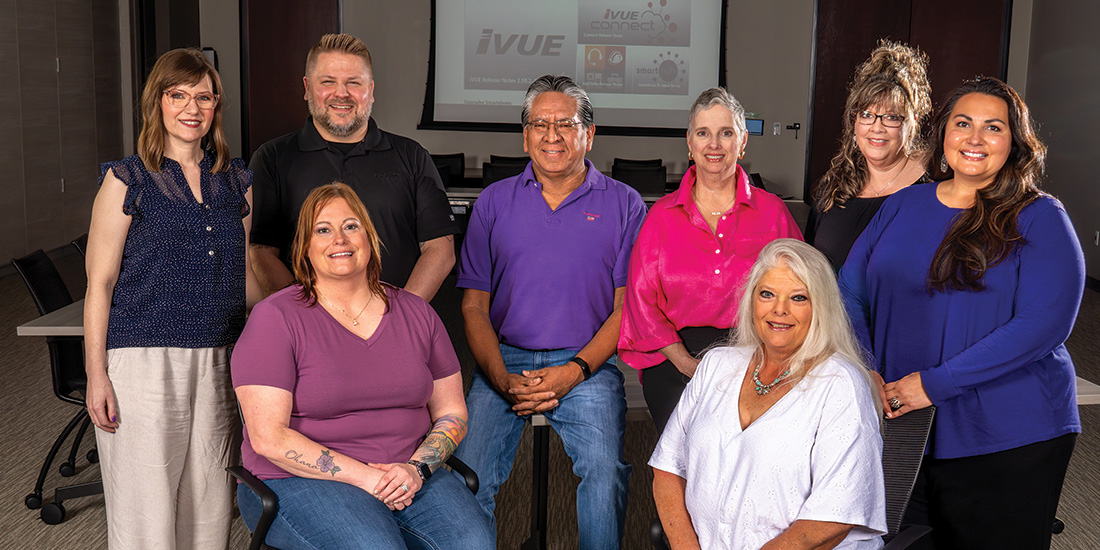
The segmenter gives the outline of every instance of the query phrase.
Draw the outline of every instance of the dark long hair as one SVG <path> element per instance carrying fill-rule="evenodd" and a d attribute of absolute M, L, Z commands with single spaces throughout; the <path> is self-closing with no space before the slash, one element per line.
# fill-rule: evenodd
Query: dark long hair
<path fill-rule="evenodd" d="M 930 162 L 934 169 L 944 155 L 944 135 L 956 103 L 965 95 L 978 93 L 998 98 L 1007 103 L 1012 143 L 1008 157 L 991 184 L 977 191 L 974 205 L 959 214 L 935 253 L 928 274 L 928 291 L 965 290 L 983 290 L 985 271 L 1007 258 L 1024 240 L 1017 227 L 1017 220 L 1021 210 L 1041 195 L 1038 184 L 1044 172 L 1046 148 L 1036 134 L 1035 125 L 1027 106 L 1016 92 L 1004 82 L 993 78 L 981 77 L 966 82 L 952 92 L 934 120 L 935 151 Z M 945 173 L 937 173 L 937 180 L 954 176 L 950 169 Z"/>

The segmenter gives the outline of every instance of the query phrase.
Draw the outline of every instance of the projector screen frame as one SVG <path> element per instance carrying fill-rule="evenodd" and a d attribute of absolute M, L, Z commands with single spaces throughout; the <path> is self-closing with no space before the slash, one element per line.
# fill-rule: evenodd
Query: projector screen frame
<path fill-rule="evenodd" d="M 493 132 L 504 132 L 517 133 L 522 131 L 522 126 L 519 122 L 513 123 L 443 121 L 435 121 L 436 38 L 437 10 L 437 0 L 431 0 L 431 10 L 429 52 L 429 57 L 425 97 L 422 109 L 422 116 L 416 128 L 422 130 Z M 686 126 L 679 128 L 600 125 L 597 106 L 597 127 L 600 135 L 667 137 L 683 137 L 687 130 Z M 719 50 L 717 83 L 719 87 L 725 87 L 727 83 L 726 66 L 727 58 L 726 54 L 728 10 L 729 0 L 721 0 L 721 20 L 719 42 L 721 46 Z"/>

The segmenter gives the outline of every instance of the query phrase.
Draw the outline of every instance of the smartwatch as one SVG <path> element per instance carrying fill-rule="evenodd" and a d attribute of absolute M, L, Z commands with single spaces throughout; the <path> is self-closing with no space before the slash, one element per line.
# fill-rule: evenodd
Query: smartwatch
<path fill-rule="evenodd" d="M 433 473 L 431 469 L 428 464 L 415 460 L 410 460 L 406 463 L 415 467 L 423 482 L 425 482 L 431 478 Z"/>

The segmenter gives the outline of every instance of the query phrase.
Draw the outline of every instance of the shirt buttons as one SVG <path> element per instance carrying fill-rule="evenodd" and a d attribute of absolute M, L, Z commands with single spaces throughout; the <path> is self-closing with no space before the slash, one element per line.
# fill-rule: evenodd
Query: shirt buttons
<path fill-rule="evenodd" d="M 208 210 L 210 209 L 210 207 L 207 203 L 205 206 L 204 204 L 204 208 Z"/>
<path fill-rule="evenodd" d="M 720 269 L 715 269 L 714 273 L 716 274 L 720 274 Z"/>
<path fill-rule="evenodd" d="M 719 238 L 724 238 L 724 234 L 720 233 L 718 235 Z"/>
<path fill-rule="evenodd" d="M 727 218 L 728 217 L 724 215 L 720 218 L 723 220 L 726 220 Z"/>
<path fill-rule="evenodd" d="M 214 256 L 215 252 L 213 250 L 209 250 L 211 251 L 208 251 L 208 255 L 210 256 Z"/>
<path fill-rule="evenodd" d="M 206 231 L 212 231 L 212 227 L 210 226 L 206 226 Z"/>
<path fill-rule="evenodd" d="M 720 254 L 720 249 L 716 249 L 715 252 L 716 254 Z"/>

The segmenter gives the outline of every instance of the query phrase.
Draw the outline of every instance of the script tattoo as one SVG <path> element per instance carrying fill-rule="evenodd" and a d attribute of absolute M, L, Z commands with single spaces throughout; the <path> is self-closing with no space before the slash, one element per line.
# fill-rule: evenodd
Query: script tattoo
<path fill-rule="evenodd" d="M 292 450 L 288 450 L 284 456 L 288 459 L 302 466 L 325 473 L 329 473 L 333 476 L 342 469 L 338 466 L 334 464 L 334 459 L 331 455 L 329 450 L 325 449 L 315 463 L 310 462 L 302 459 L 302 453 Z"/>

